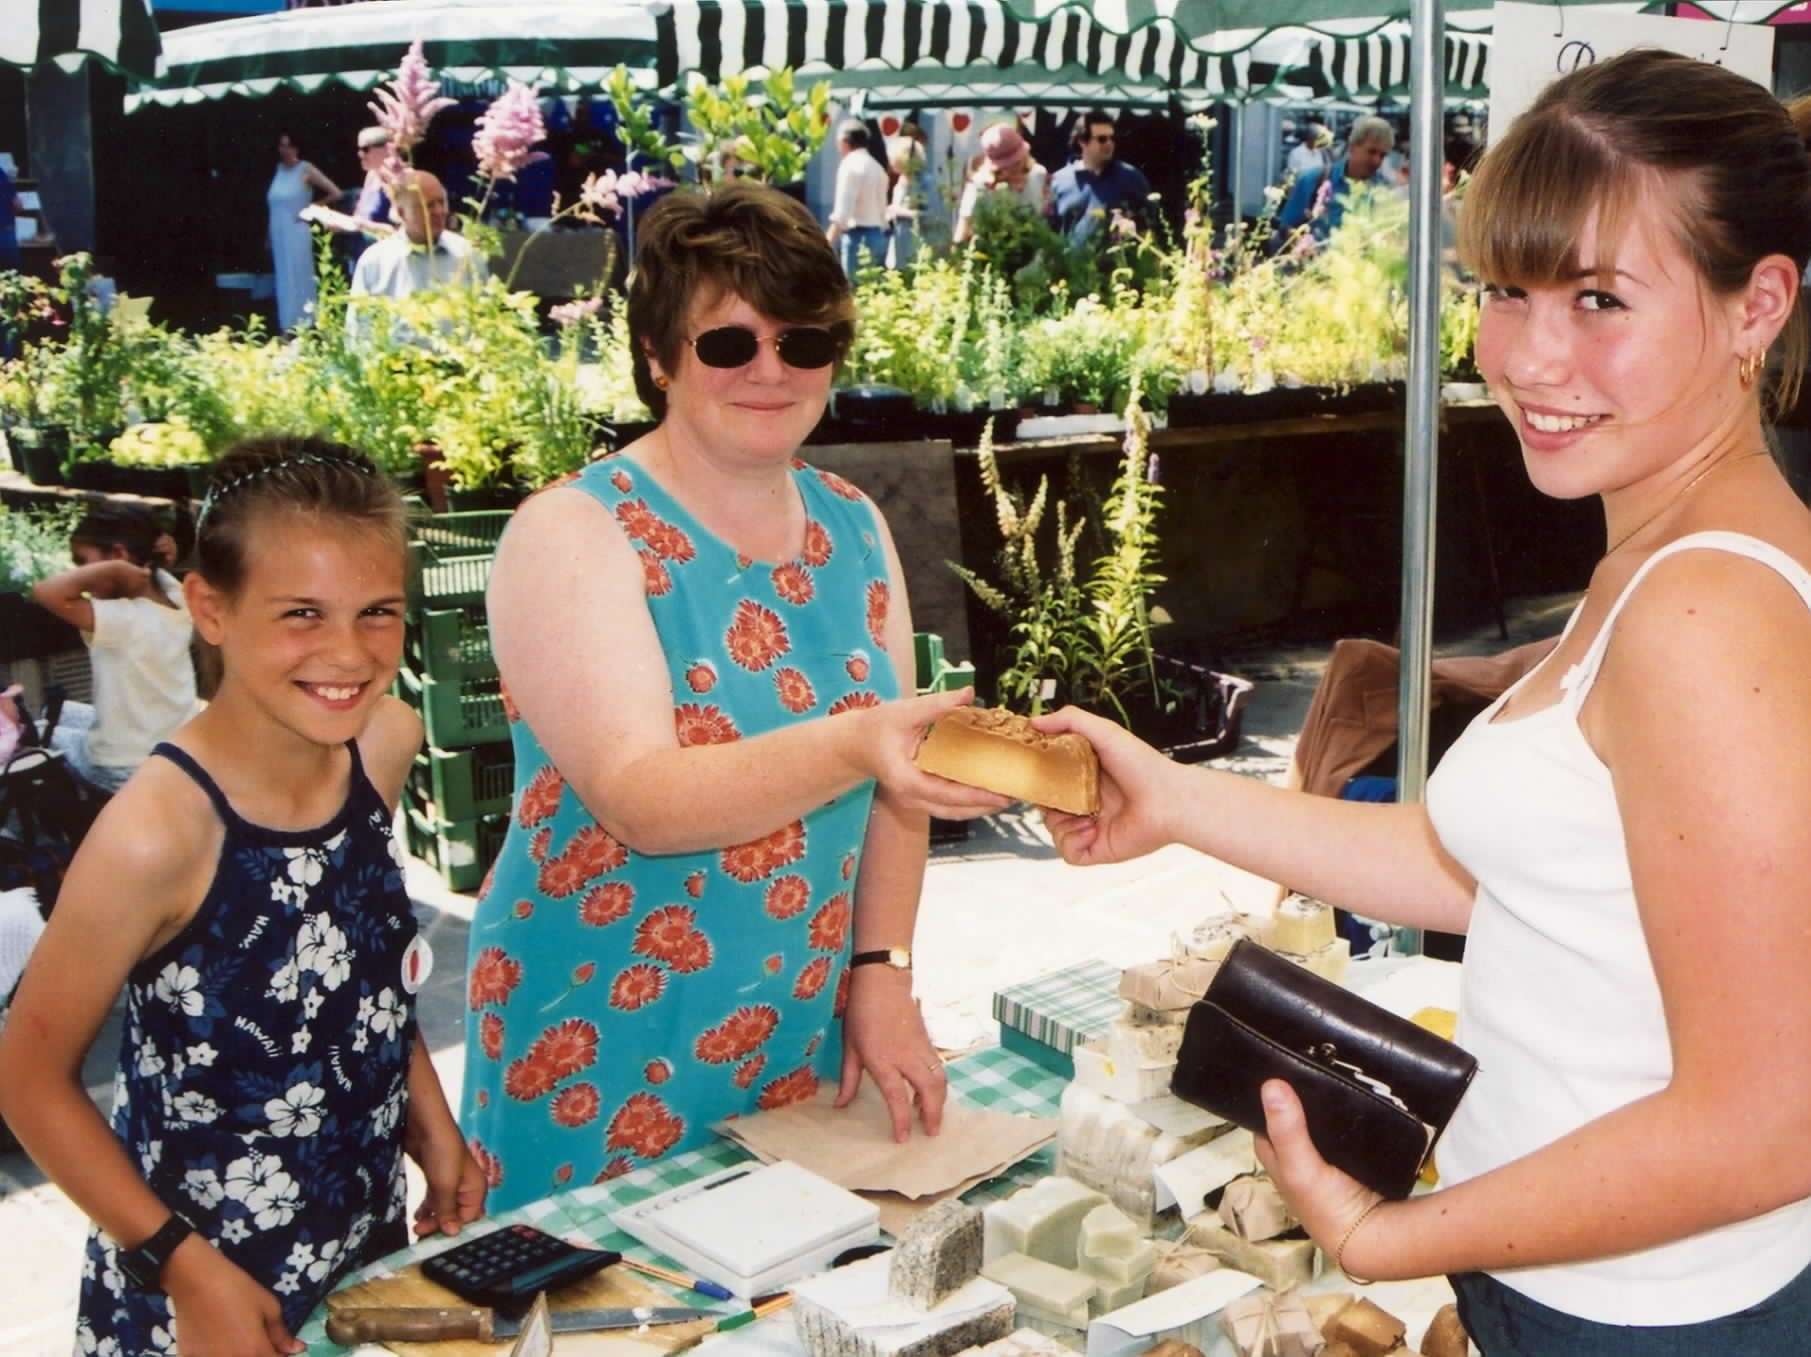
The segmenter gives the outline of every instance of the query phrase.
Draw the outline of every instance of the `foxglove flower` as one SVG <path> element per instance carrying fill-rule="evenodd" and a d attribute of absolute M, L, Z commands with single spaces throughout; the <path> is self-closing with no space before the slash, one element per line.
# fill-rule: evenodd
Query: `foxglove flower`
<path fill-rule="evenodd" d="M 367 105 L 378 124 L 391 132 L 392 156 L 404 156 L 424 139 L 429 124 L 440 111 L 453 106 L 454 100 L 439 95 L 440 83 L 433 78 L 424 54 L 422 41 L 418 38 L 403 57 L 394 80 L 376 89 L 376 102 Z"/>
<path fill-rule="evenodd" d="M 513 180 L 516 174 L 531 159 L 531 147 L 545 139 L 546 131 L 534 87 L 511 81 L 504 94 L 495 100 L 476 122 L 473 146 L 480 173 L 490 181 Z"/>
<path fill-rule="evenodd" d="M 587 299 L 571 301 L 551 308 L 549 316 L 554 323 L 563 326 L 577 323 L 598 314 L 603 300 L 597 296 Z"/>

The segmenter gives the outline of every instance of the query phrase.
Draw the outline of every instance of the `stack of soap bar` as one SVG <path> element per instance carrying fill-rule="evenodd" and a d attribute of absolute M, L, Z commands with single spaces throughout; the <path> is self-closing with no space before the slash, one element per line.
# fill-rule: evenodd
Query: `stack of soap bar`
<path fill-rule="evenodd" d="M 1130 1106 L 1072 1082 L 1064 1091 L 1060 1103 L 1058 1171 L 1102 1192 L 1129 1217 L 1142 1233 L 1151 1231 L 1156 1215 L 1154 1170 L 1230 1129 L 1227 1123 L 1217 1121 L 1181 1136 L 1164 1133 L 1135 1113 Z"/>
<path fill-rule="evenodd" d="M 1234 1179 L 1223 1191 L 1217 1211 L 1223 1223 L 1242 1238 L 1255 1242 L 1271 1239 L 1297 1227 L 1299 1223 L 1273 1183 L 1260 1174 Z"/>
<path fill-rule="evenodd" d="M 1074 1357 L 1073 1350 L 1064 1346 L 1053 1338 L 1028 1327 L 1020 1327 L 1005 1337 L 981 1347 L 970 1350 L 964 1357 Z"/>
<path fill-rule="evenodd" d="M 983 1266 L 982 1276 L 1010 1290 L 1019 1305 L 1019 1320 L 1035 1328 L 1042 1324 L 1066 1328 L 1086 1328 L 1090 1315 L 1090 1302 L 1099 1290 L 1094 1280 L 1078 1272 L 1023 1253 L 1010 1253 L 991 1260 Z"/>
<path fill-rule="evenodd" d="M 1182 1010 L 1183 1022 L 1141 1023 L 1126 1018 L 1116 1019 L 1109 1027 L 1104 1040 L 1105 1054 L 1114 1062 L 1131 1066 L 1173 1066 L 1176 1061 L 1186 1024 L 1186 1010 Z"/>
<path fill-rule="evenodd" d="M 947 1357 L 1007 1336 L 1014 1328 L 1015 1302 L 1006 1288 L 977 1279 L 946 1308 L 947 1314 L 925 1313 L 917 1323 L 862 1323 L 861 1315 L 872 1314 L 886 1296 L 888 1260 L 877 1256 L 802 1282 L 794 1290 L 791 1311 L 796 1331 L 810 1357 Z M 874 1274 L 855 1271 L 873 1267 Z"/>
<path fill-rule="evenodd" d="M 1297 956 L 1312 954 L 1334 940 L 1336 933 L 1334 913 L 1328 905 L 1301 895 L 1290 895 L 1276 907 L 1267 941 L 1272 950 Z"/>
<path fill-rule="evenodd" d="M 980 1273 L 983 1249 L 983 1222 L 980 1210 L 952 1198 L 924 1212 L 906 1228 L 889 1254 L 889 1293 L 922 1309 L 931 1309 Z"/>
<path fill-rule="evenodd" d="M 1216 963 L 1224 961 L 1237 941 L 1253 936 L 1254 929 L 1245 917 L 1232 912 L 1226 912 L 1205 918 L 1184 942 L 1187 953 L 1192 957 Z"/>
<path fill-rule="evenodd" d="M 1012 1253 L 1021 1253 L 1059 1267 L 1074 1268 L 1077 1260 L 1076 1248 L 1083 1219 L 1106 1200 L 1101 1193 L 1068 1176 L 1054 1176 L 1041 1179 L 1006 1199 L 990 1204 L 984 1212 L 984 1257 L 991 1260 Z"/>
<path fill-rule="evenodd" d="M 1146 1295 L 1153 1295 L 1192 1280 L 1221 1266 L 1219 1260 L 1205 1249 L 1183 1240 L 1167 1241 L 1155 1241 L 1155 1263 L 1146 1283 Z"/>
<path fill-rule="evenodd" d="M 1217 971 L 1219 962 L 1184 955 L 1182 958 L 1151 961 L 1128 968 L 1122 972 L 1118 992 L 1121 997 L 1144 1008 L 1161 1012 L 1186 1012 L 1191 1005 L 1201 999 Z"/>
<path fill-rule="evenodd" d="M 1350 960 L 1350 943 L 1348 939 L 1340 937 L 1305 955 L 1278 953 L 1309 971 L 1335 984 L 1343 983 Z"/>
<path fill-rule="evenodd" d="M 1113 1205 L 1107 1204 L 1096 1207 L 1083 1220 L 1077 1246 L 1078 1268 L 1095 1281 L 1099 1289 L 1094 1301 L 1095 1315 L 1109 1313 L 1142 1298 L 1157 1256 L 1154 1244 L 1141 1236 L 1130 1219 Z"/>
<path fill-rule="evenodd" d="M 1074 1048 L 1075 1082 L 1105 1097 L 1126 1104 L 1140 1103 L 1168 1094 L 1176 1064 L 1175 1059 L 1152 1061 L 1138 1058 L 1135 1046 L 1130 1059 L 1114 1055 L 1109 1042 L 1088 1042 Z"/>
<path fill-rule="evenodd" d="M 1324 1335 L 1329 1342 L 1343 1342 L 1362 1357 L 1378 1357 L 1397 1352 L 1405 1342 L 1406 1328 L 1403 1322 L 1369 1300 L 1361 1298 L 1344 1307 L 1326 1325 Z"/>
<path fill-rule="evenodd" d="M 1216 1212 L 1205 1212 L 1189 1221 L 1188 1239 L 1216 1256 L 1225 1266 L 1254 1276 L 1275 1291 L 1285 1291 L 1313 1280 L 1317 1271 L 1318 1249 L 1310 1238 L 1274 1239 L 1259 1242 L 1247 1241 L 1223 1226 Z"/>
<path fill-rule="evenodd" d="M 1185 1008 L 1168 1010 L 1155 1009 L 1135 1001 L 1127 1000 L 1120 1020 L 1134 1027 L 1152 1027 L 1175 1028 L 1179 1034 L 1176 1040 L 1180 1041 L 1180 1032 L 1186 1025 L 1189 1010 Z"/>

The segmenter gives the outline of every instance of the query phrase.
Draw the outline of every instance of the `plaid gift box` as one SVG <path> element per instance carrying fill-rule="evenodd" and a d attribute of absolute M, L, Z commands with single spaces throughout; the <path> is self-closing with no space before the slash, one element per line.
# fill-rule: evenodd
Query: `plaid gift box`
<path fill-rule="evenodd" d="M 993 995 L 993 1014 L 1000 1024 L 1001 1045 L 1068 1079 L 1075 1077 L 1072 1050 L 1079 1043 L 1104 1034 L 1112 1020 L 1120 1015 L 1124 1006 L 1118 995 L 1119 969 L 1092 959 L 1066 967 L 1024 983 L 1007 987 Z"/>

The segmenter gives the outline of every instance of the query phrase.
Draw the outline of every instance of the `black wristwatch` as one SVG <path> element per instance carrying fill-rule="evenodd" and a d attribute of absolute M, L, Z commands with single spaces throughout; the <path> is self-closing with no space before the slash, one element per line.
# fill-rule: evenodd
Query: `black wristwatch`
<path fill-rule="evenodd" d="M 912 966 L 912 954 L 909 948 L 894 947 L 882 949 L 854 952 L 850 960 L 850 966 L 855 967 L 872 964 L 883 964 L 898 970 L 910 970 Z"/>
<path fill-rule="evenodd" d="M 150 1291 L 161 1290 L 161 1272 L 176 1248 L 196 1230 L 194 1224 L 178 1212 L 172 1212 L 171 1216 L 151 1237 L 135 1248 L 119 1250 L 116 1257 L 119 1270 L 138 1287 Z"/>

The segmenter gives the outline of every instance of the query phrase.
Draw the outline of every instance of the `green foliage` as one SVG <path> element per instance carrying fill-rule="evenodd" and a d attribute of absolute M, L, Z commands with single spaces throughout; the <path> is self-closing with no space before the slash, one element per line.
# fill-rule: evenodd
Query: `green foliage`
<path fill-rule="evenodd" d="M 1160 406 L 1180 384 L 1181 372 L 1168 348 L 1164 313 L 1143 303 L 1130 289 L 1116 291 L 1105 305 L 1094 297 L 1082 297 L 1073 307 L 1029 323 L 1023 335 L 1023 378 L 1031 390 L 1056 390 L 1064 400 L 1089 403 L 1108 413 L 1120 413 L 1140 386 Z"/>
<path fill-rule="evenodd" d="M 131 426 L 107 446 L 109 459 L 121 465 L 166 468 L 200 464 L 207 460 L 207 446 L 199 434 L 180 421 L 142 423 Z"/>
<path fill-rule="evenodd" d="M 0 592 L 23 592 L 37 582 L 68 567 L 71 563 L 69 538 L 86 506 L 78 502 L 50 508 L 15 509 L 0 503 Z"/>
<path fill-rule="evenodd" d="M 686 94 L 686 114 L 695 136 L 687 142 L 670 142 L 658 128 L 626 70 L 618 66 L 604 86 L 618 114 L 618 136 L 630 152 L 665 161 L 676 172 L 691 164 L 699 180 L 709 180 L 728 154 L 735 157 L 752 176 L 776 186 L 800 180 L 829 133 L 830 86 L 822 80 L 801 94 L 790 69 L 780 68 L 758 83 L 743 75 L 728 76 L 716 87 L 695 74 Z"/>

